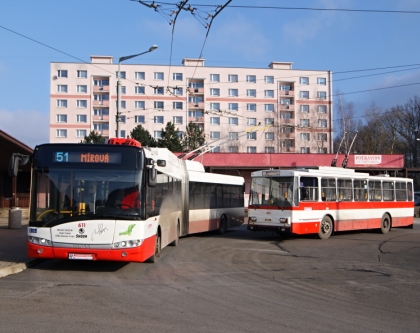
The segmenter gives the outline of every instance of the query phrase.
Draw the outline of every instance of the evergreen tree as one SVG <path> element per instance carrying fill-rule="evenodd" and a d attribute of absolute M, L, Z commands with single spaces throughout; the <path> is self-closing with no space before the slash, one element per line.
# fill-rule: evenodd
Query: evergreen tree
<path fill-rule="evenodd" d="M 79 143 L 86 144 L 93 144 L 97 143 L 99 144 L 103 144 L 105 143 L 105 139 L 101 134 L 97 134 L 95 131 L 91 131 L 88 136 L 85 136 L 83 140 Z"/>
<path fill-rule="evenodd" d="M 178 135 L 179 131 L 179 128 L 175 129 L 175 125 L 170 122 L 168 122 L 165 128 L 166 129 L 162 129 L 162 136 L 159 140 L 158 138 L 157 146 L 160 147 L 168 148 L 171 152 L 181 152 L 182 148 L 181 141 Z"/>
<path fill-rule="evenodd" d="M 142 146 L 152 147 L 156 147 L 157 145 L 156 141 L 147 130 L 142 127 L 142 125 L 139 125 L 133 129 L 130 133 L 131 138 L 132 138 L 138 141 L 142 144 Z"/>
<path fill-rule="evenodd" d="M 183 150 L 187 152 L 196 149 L 201 146 L 205 143 L 205 139 L 204 134 L 202 130 L 197 124 L 190 122 L 187 127 L 186 130 L 186 134 L 182 140 L 182 144 Z"/>

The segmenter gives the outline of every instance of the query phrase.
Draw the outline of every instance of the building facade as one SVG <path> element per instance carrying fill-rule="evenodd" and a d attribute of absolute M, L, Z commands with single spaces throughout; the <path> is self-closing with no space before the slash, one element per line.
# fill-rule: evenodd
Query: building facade
<path fill-rule="evenodd" d="M 113 63 L 112 56 L 91 56 L 91 63 L 51 63 L 50 108 L 50 142 L 79 142 L 93 130 L 107 138 L 116 136 L 117 122 L 117 73 L 120 68 L 121 93 L 120 98 L 119 137 L 127 137 L 136 126 L 141 125 L 157 140 L 160 136 L 167 123 L 172 121 L 182 137 L 189 122 L 195 123 L 204 131 L 207 143 L 214 148 L 214 152 L 283 153 L 332 153 L 332 126 L 333 122 L 332 79 L 332 71 L 294 70 L 291 62 L 273 62 L 266 68 L 206 67 L 204 59 L 184 59 L 180 66 Z"/>

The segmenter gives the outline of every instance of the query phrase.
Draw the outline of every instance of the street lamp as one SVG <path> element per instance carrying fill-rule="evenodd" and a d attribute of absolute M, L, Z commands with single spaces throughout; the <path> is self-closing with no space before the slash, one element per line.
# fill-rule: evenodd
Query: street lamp
<path fill-rule="evenodd" d="M 119 126 L 121 118 L 120 107 L 120 93 L 121 89 L 120 72 L 120 66 L 121 62 L 141 55 L 151 52 L 158 48 L 158 45 L 154 45 L 149 48 L 149 50 L 138 54 L 121 57 L 120 56 L 118 64 L 117 81 L 117 103 L 116 124 L 116 137 L 119 138 L 119 131 L 120 133 Z"/>

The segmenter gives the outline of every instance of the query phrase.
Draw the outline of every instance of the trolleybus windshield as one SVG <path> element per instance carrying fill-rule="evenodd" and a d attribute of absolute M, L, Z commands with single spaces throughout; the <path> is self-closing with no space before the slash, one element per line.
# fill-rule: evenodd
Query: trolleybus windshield
<path fill-rule="evenodd" d="M 296 181 L 295 177 L 256 177 L 252 178 L 250 202 L 250 205 L 258 205 L 277 206 L 284 207 L 297 205 L 297 188 L 295 183 Z"/>

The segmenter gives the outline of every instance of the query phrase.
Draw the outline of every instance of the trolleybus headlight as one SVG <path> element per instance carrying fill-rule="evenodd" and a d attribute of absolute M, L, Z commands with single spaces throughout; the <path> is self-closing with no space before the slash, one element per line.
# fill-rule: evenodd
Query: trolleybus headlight
<path fill-rule="evenodd" d="M 52 244 L 51 240 L 45 239 L 46 238 L 42 238 L 31 236 L 29 236 L 28 239 L 29 242 L 35 244 L 37 244 L 45 246 L 51 246 Z"/>
<path fill-rule="evenodd" d="M 113 243 L 113 248 L 131 248 L 140 246 L 143 242 L 143 240 L 137 239 L 136 240 L 132 240 L 117 242 Z"/>
<path fill-rule="evenodd" d="M 253 217 L 249 217 L 249 221 L 252 222 L 257 222 L 257 218 L 252 216 Z"/>
<path fill-rule="evenodd" d="M 281 218 L 279 219 L 280 223 L 288 223 L 288 218 Z"/>

